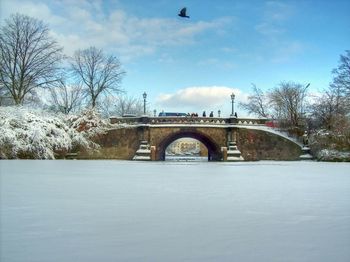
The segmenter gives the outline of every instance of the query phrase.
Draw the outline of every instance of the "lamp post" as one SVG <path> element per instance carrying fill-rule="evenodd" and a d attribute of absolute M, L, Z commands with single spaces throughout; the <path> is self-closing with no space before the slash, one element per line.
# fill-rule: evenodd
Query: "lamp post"
<path fill-rule="evenodd" d="M 231 97 L 232 107 L 231 116 L 234 116 L 234 104 L 235 94 L 233 93 L 232 92 Z"/>
<path fill-rule="evenodd" d="M 221 110 L 218 110 L 218 116 L 220 119 L 221 111 Z"/>
<path fill-rule="evenodd" d="M 157 113 L 156 109 L 153 110 L 154 116 L 155 117 L 156 117 L 156 113 Z"/>
<path fill-rule="evenodd" d="M 308 83 L 304 88 L 302 92 L 301 103 L 301 110 L 300 108 L 301 117 L 304 118 L 303 102 L 305 97 L 306 90 L 310 85 L 310 83 Z"/>
<path fill-rule="evenodd" d="M 146 115 L 146 100 L 147 96 L 146 92 L 143 93 L 144 105 L 144 115 Z"/>

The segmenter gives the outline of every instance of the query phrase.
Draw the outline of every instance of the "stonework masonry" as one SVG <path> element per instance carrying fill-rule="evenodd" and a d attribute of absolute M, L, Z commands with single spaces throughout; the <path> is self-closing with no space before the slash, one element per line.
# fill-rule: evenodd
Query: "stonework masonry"
<path fill-rule="evenodd" d="M 205 145 L 208 151 L 208 160 L 221 161 L 223 157 L 223 148 L 228 146 L 229 142 L 236 140 L 237 147 L 241 153 L 244 161 L 271 160 L 298 160 L 301 153 L 301 147 L 297 144 L 279 135 L 261 130 L 237 127 L 233 126 L 185 126 L 139 125 L 113 129 L 108 130 L 105 134 L 100 135 L 94 139 L 101 147 L 99 152 L 79 152 L 77 158 L 84 159 L 119 159 L 132 160 L 139 147 L 141 141 L 147 141 L 149 145 L 155 147 L 155 160 L 164 160 L 166 147 L 177 139 L 186 137 L 196 139 Z"/>

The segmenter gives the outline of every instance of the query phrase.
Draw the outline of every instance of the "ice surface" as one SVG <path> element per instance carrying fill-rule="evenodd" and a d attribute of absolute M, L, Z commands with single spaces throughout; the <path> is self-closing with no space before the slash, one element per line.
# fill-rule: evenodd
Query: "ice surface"
<path fill-rule="evenodd" d="M 140 162 L 118 161 L 48 161 L 2 160 L 0 164 L 1 185 L 0 262 L 44 262 L 175 261 L 196 261 L 279 262 L 283 261 L 308 262 L 350 262 L 350 163 L 288 162 L 242 162 L 238 163 L 202 162 Z"/>

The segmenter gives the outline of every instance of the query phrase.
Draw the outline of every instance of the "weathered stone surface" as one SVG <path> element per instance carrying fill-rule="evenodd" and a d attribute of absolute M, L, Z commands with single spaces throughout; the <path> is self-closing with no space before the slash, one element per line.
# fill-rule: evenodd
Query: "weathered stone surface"
<path fill-rule="evenodd" d="M 227 147 L 230 141 L 236 140 L 238 150 L 240 151 L 242 156 L 246 161 L 267 160 L 298 160 L 301 153 L 301 147 L 286 138 L 261 130 L 245 128 L 230 127 L 198 126 L 156 126 L 147 125 L 128 128 L 111 129 L 107 133 L 96 138 L 96 142 L 101 145 L 100 152 L 91 154 L 81 152 L 77 158 L 123 159 L 130 160 L 134 157 L 137 150 L 139 149 L 140 141 L 147 140 L 150 146 L 155 147 L 155 160 L 164 160 L 166 147 L 178 138 L 188 137 L 196 139 L 203 143 L 208 148 L 208 158 L 211 160 L 221 161 L 223 157 L 222 147 Z"/>
<path fill-rule="evenodd" d="M 147 160 L 147 161 L 151 160 L 151 151 L 150 146 L 146 140 L 142 140 L 140 143 L 139 149 L 136 152 L 133 158 L 133 160 L 141 160 L 143 161 Z"/>
<path fill-rule="evenodd" d="M 227 152 L 227 158 L 224 160 L 231 161 L 243 161 L 244 159 L 241 154 L 240 150 L 238 150 L 238 148 L 236 144 L 236 139 L 235 137 L 235 141 L 229 142 L 229 146 Z"/>
<path fill-rule="evenodd" d="M 165 150 L 171 143 L 177 139 L 185 137 L 189 137 L 194 138 L 198 140 L 203 143 L 207 147 L 209 156 L 211 160 L 221 160 L 222 156 L 221 147 L 226 145 L 227 139 L 226 137 L 227 133 L 224 128 L 206 127 L 158 127 L 154 128 L 151 128 L 149 140 L 151 145 L 156 145 L 156 160 L 163 160 L 165 156 Z"/>
<path fill-rule="evenodd" d="M 78 154 L 78 158 L 83 159 L 120 159 L 131 160 L 135 154 L 136 151 L 139 147 L 139 135 L 140 131 L 136 127 L 128 128 L 112 129 L 96 138 L 93 140 L 101 146 L 99 152 L 81 152 Z"/>
<path fill-rule="evenodd" d="M 272 133 L 260 130 L 248 129 L 242 128 L 237 129 L 237 145 L 241 152 L 244 159 L 252 161 L 261 160 L 298 160 L 301 153 L 301 150 L 300 146 L 285 138 Z"/>

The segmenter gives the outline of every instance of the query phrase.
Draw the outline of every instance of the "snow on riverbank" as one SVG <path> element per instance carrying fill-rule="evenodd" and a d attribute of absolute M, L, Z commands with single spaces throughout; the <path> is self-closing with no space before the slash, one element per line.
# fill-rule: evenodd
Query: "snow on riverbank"
<path fill-rule="evenodd" d="M 348 163 L 290 162 L 242 162 L 238 163 L 182 162 L 79 161 L 12 161 L 2 160 L 0 164 L 1 220 L 0 261 L 48 261 L 52 262 L 127 261 L 211 261 L 278 262 L 282 261 L 299 262 L 344 262 L 350 260 L 350 180 Z"/>
<path fill-rule="evenodd" d="M 93 135 L 101 131 L 101 121 L 93 110 L 88 110 L 77 116 L 72 116 L 68 117 L 61 114 L 55 114 L 38 110 L 22 107 L 0 107 L 0 159 L 26 158 L 37 159 L 54 159 L 57 152 L 67 152 L 75 147 L 88 148 L 97 148 L 98 146 L 88 139 Z"/>

